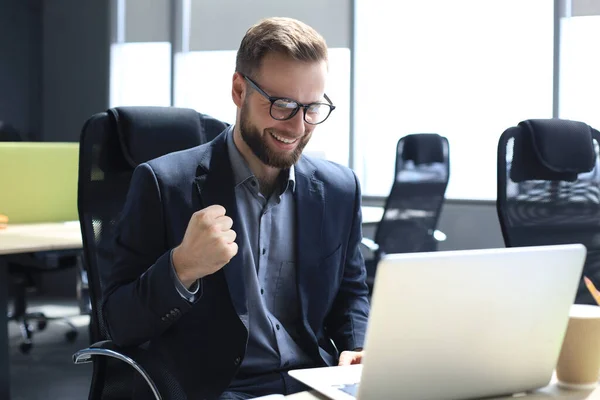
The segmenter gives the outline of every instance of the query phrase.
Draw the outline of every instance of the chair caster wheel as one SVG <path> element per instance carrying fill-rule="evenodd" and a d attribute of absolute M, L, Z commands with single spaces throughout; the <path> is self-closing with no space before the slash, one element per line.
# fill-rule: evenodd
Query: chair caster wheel
<path fill-rule="evenodd" d="M 32 342 L 21 342 L 19 345 L 19 350 L 20 350 L 22 354 L 29 354 L 33 345 Z"/>
<path fill-rule="evenodd" d="M 43 331 L 47 326 L 47 321 L 45 320 L 39 320 L 37 323 L 37 330 L 39 331 Z"/>
<path fill-rule="evenodd" d="M 65 335 L 67 341 L 71 343 L 74 342 L 78 335 L 78 332 L 74 330 L 69 330 Z"/>

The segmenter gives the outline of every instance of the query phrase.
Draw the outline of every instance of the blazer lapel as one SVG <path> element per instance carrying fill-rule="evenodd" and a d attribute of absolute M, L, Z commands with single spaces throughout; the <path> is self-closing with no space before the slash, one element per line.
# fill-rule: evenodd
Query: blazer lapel
<path fill-rule="evenodd" d="M 203 208 L 217 204 L 222 206 L 226 209 L 226 213 L 233 221 L 233 231 L 241 232 L 235 196 L 233 175 L 226 144 L 226 131 L 213 140 L 201 159 L 196 175 L 195 182 Z M 244 268 L 241 255 L 243 252 L 244 240 L 237 240 L 238 252 L 222 270 L 226 280 L 233 305 L 240 319 L 248 330 L 248 307 L 244 279 Z"/>
<path fill-rule="evenodd" d="M 297 229 L 296 233 L 297 243 L 297 277 L 298 295 L 303 321 L 307 321 L 311 328 L 307 330 L 313 334 L 318 331 L 317 321 L 308 320 L 309 315 L 318 315 L 318 313 L 309 313 L 310 303 L 310 297 L 309 288 L 314 287 L 309 281 L 320 278 L 317 269 L 321 255 L 320 251 L 322 240 L 322 227 L 324 207 L 324 187 L 322 181 L 314 177 L 315 168 L 303 157 L 296 165 L 296 211 Z"/>

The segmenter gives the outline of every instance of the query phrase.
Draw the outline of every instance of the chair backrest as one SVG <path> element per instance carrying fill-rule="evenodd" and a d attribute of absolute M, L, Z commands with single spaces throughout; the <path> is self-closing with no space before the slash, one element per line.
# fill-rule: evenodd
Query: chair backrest
<path fill-rule="evenodd" d="M 410 252 L 433 251 L 437 249 L 436 241 L 433 237 L 433 233 L 436 229 L 444 199 L 449 177 L 449 144 L 446 138 L 437 134 L 429 133 L 408 135 L 398 140 L 394 182 L 386 202 L 383 218 L 376 227 L 375 240 L 381 252 L 386 253 L 405 253 Z"/>
<path fill-rule="evenodd" d="M 74 143 L 18 142 L 0 142 L 0 214 L 7 215 L 11 224 L 20 223 L 74 221 L 78 218 L 76 201 L 77 195 L 77 177 L 79 144 Z"/>
<path fill-rule="evenodd" d="M 133 170 L 139 164 L 168 153 L 193 147 L 210 141 L 226 128 L 227 124 L 193 110 L 168 107 L 119 107 L 94 115 L 85 124 L 81 132 L 79 161 L 78 208 L 83 238 L 85 263 L 87 268 L 92 308 L 90 334 L 92 343 L 109 338 L 102 316 L 102 294 L 108 278 L 106 274 L 113 259 L 113 232 L 125 200 Z M 95 362 L 90 399 L 114 399 L 131 397 L 132 369 L 124 363 L 108 359 Z"/>
<path fill-rule="evenodd" d="M 587 246 L 588 252 L 583 274 L 600 284 L 600 160 L 599 155 L 600 133 L 583 122 L 555 119 L 527 120 L 504 131 L 499 141 L 498 151 L 497 211 L 506 247 L 577 243 Z M 582 281 L 575 302 L 580 303 L 595 304 Z"/>

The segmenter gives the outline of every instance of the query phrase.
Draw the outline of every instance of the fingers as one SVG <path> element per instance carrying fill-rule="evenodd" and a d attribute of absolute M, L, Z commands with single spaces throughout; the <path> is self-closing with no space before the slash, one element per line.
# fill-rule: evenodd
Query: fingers
<path fill-rule="evenodd" d="M 225 216 L 226 212 L 225 208 L 223 206 L 217 205 L 211 205 L 199 211 L 198 214 L 210 220 L 215 219 L 219 217 Z"/>
<path fill-rule="evenodd" d="M 215 226 L 217 230 L 224 231 L 231 229 L 233 225 L 233 221 L 230 217 L 225 215 L 226 209 L 219 205 L 212 205 L 194 213 L 194 214 L 199 224 L 205 226 Z"/>
<path fill-rule="evenodd" d="M 360 364 L 362 361 L 363 352 L 362 351 L 356 352 L 358 351 L 343 351 L 340 356 L 339 359 L 338 365 L 341 366 L 345 366 L 357 364 Z"/>
<path fill-rule="evenodd" d="M 225 241 L 225 242 L 229 244 L 234 242 L 236 238 L 237 235 L 235 231 L 231 230 L 229 230 L 227 231 L 222 233 L 222 237 Z"/>
<path fill-rule="evenodd" d="M 352 364 L 353 358 L 352 354 L 346 351 L 343 351 L 340 356 L 339 359 L 338 365 L 341 366 L 347 366 Z"/>
<path fill-rule="evenodd" d="M 220 216 L 215 219 L 215 225 L 217 225 L 220 229 L 220 230 L 224 232 L 229 230 L 231 229 L 233 225 L 233 221 L 230 217 L 223 215 L 224 216 Z"/>
<path fill-rule="evenodd" d="M 237 254 L 238 250 L 238 245 L 234 242 L 230 243 L 228 243 L 221 251 L 221 255 L 222 257 L 221 262 L 218 268 L 216 269 L 219 269 L 229 263 L 233 257 Z"/>
<path fill-rule="evenodd" d="M 230 259 L 234 257 L 237 253 L 238 251 L 238 247 L 237 243 L 233 242 L 229 244 L 230 258 Z"/>

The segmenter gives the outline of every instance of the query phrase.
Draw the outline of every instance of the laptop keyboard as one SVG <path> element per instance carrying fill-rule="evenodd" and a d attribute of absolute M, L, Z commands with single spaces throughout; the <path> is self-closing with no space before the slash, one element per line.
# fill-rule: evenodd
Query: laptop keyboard
<path fill-rule="evenodd" d="M 335 387 L 337 388 L 337 389 L 349 394 L 350 395 L 356 398 L 358 391 L 359 383 L 354 383 L 350 384 L 343 384 Z"/>

